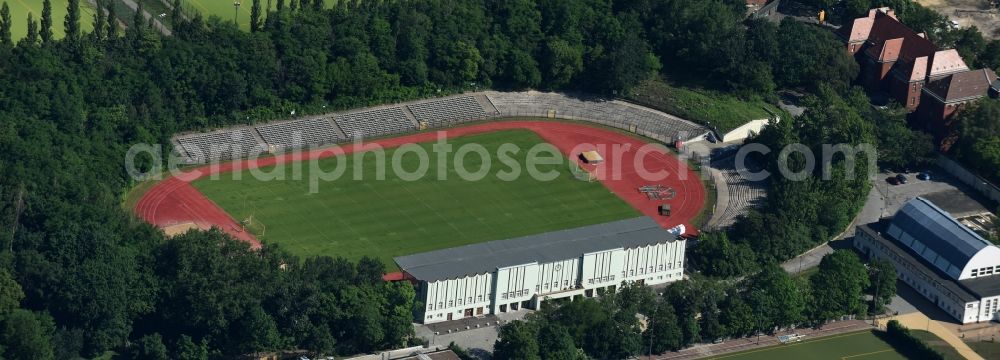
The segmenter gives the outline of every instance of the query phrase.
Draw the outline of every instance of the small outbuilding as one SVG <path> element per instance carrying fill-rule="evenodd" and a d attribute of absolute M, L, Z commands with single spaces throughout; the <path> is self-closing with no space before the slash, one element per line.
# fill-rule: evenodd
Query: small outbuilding
<path fill-rule="evenodd" d="M 604 161 L 603 157 L 596 151 L 593 150 L 589 151 L 581 152 L 580 156 L 581 160 L 588 164 L 598 164 Z"/>

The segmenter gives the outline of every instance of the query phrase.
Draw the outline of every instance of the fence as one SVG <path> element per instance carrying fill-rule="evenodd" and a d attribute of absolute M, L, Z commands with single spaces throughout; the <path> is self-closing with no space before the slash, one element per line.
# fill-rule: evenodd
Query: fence
<path fill-rule="evenodd" d="M 942 154 L 938 154 L 936 161 L 937 165 L 952 176 L 974 189 L 989 199 L 995 202 L 1000 202 L 1000 189 L 985 179 L 970 171 L 954 160 Z"/>

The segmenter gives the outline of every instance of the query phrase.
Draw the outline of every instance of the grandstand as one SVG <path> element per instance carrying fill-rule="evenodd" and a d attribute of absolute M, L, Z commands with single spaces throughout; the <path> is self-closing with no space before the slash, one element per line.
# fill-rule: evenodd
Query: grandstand
<path fill-rule="evenodd" d="M 336 115 L 333 117 L 334 121 L 344 132 L 349 138 L 362 137 L 371 137 L 398 133 L 416 130 L 415 126 L 407 117 L 401 107 L 390 107 L 386 108 L 374 109 Z"/>
<path fill-rule="evenodd" d="M 717 170 L 716 175 L 720 175 L 716 182 L 719 192 L 719 208 L 707 225 L 712 228 L 723 228 L 731 226 L 739 216 L 746 214 L 750 209 L 760 206 L 767 195 L 764 181 L 750 181 L 742 176 L 736 166 L 734 156 L 730 156 L 712 163 L 712 168 Z"/>
<path fill-rule="evenodd" d="M 704 134 L 707 130 L 696 124 L 661 112 L 620 101 L 589 97 L 572 97 L 561 94 L 529 91 L 530 92 L 488 92 L 487 96 L 502 116 L 509 117 L 525 116 L 559 118 L 588 121 L 637 133 L 655 139 L 670 143 L 674 141 L 690 139 Z"/>
<path fill-rule="evenodd" d="M 357 136 L 367 138 L 416 131 L 424 124 L 430 128 L 442 127 L 460 123 L 502 117 L 537 117 L 560 118 L 592 122 L 632 132 L 667 143 L 700 137 L 708 130 L 698 125 L 671 115 L 625 102 L 598 98 L 573 97 L 558 93 L 526 92 L 503 92 L 489 91 L 434 99 L 421 100 L 389 106 L 356 110 L 347 112 L 248 127 L 244 126 L 210 133 L 185 135 L 176 138 L 181 154 L 188 163 L 203 163 L 211 159 L 233 159 L 254 155 L 269 149 L 284 149 L 332 144 L 346 141 Z M 217 156 L 208 157 L 207 152 L 213 149 Z"/>
<path fill-rule="evenodd" d="M 181 146 L 183 151 L 191 162 L 204 162 L 210 160 L 236 159 L 259 154 L 266 150 L 267 146 L 259 141 L 249 126 L 240 128 L 230 129 L 210 133 L 194 134 L 178 137 L 177 141 Z"/>
<path fill-rule="evenodd" d="M 277 147 L 288 148 L 299 148 L 332 143 L 342 140 L 343 138 L 326 117 L 305 119 L 257 126 L 256 129 L 267 144 Z"/>
<path fill-rule="evenodd" d="M 432 100 L 424 102 L 420 102 L 407 105 L 407 107 L 418 121 L 422 123 L 426 123 L 428 127 L 437 127 L 446 126 L 454 123 L 485 119 L 488 115 L 481 105 L 480 105 L 473 95 L 463 96 Z"/>

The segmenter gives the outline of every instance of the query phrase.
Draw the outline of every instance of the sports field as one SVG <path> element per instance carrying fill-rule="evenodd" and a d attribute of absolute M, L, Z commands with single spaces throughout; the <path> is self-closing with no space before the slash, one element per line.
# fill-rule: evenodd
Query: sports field
<path fill-rule="evenodd" d="M 235 16 L 241 30 L 249 30 L 251 11 L 253 0 L 240 0 L 240 5 L 238 13 L 233 0 L 184 0 L 182 8 L 189 13 L 193 11 L 199 12 L 205 17 L 216 16 L 224 20 L 233 21 Z M 324 0 L 326 9 L 332 7 L 337 3 L 337 0 Z M 272 11 L 276 10 L 277 0 L 270 1 Z M 266 7 L 269 2 L 266 0 L 261 0 L 261 7 Z M 284 1 L 287 7 L 290 1 Z M 261 15 L 266 17 L 266 14 Z"/>
<path fill-rule="evenodd" d="M 0 0 L 0 3 L 6 1 L 10 9 L 12 24 L 12 38 L 15 42 L 24 37 L 27 32 L 27 17 L 30 12 L 37 23 L 40 23 L 42 8 L 42 0 Z M 67 11 L 67 0 L 51 0 L 52 7 L 53 33 L 56 38 L 63 38 L 64 30 L 64 22 Z M 90 32 L 93 28 L 93 20 L 94 10 L 87 1 L 80 1 L 80 24 L 84 32 Z"/>
<path fill-rule="evenodd" d="M 338 255 L 354 259 L 367 255 L 379 256 L 387 265 L 396 256 L 587 225 L 640 216 L 639 212 L 598 182 L 580 181 L 573 176 L 569 160 L 560 156 L 562 163 L 557 165 L 538 165 L 540 171 L 557 171 L 560 175 L 553 181 L 540 181 L 528 176 L 524 164 L 529 148 L 544 142 L 536 133 L 526 130 L 507 130 L 452 138 L 449 142 L 456 150 L 466 144 L 481 144 L 492 157 L 492 167 L 483 180 L 469 181 L 459 178 L 452 155 L 442 164 L 431 150 L 431 143 L 417 144 L 430 154 L 428 176 L 415 181 L 404 181 L 391 170 L 385 172 L 385 180 L 376 180 L 376 158 L 370 154 L 362 160 L 363 180 L 354 180 L 350 175 L 355 165 L 354 156 L 348 155 L 343 161 L 348 175 L 331 182 L 321 182 L 316 193 L 309 192 L 310 166 L 303 166 L 301 180 L 258 181 L 245 170 L 238 181 L 230 173 L 217 180 L 202 178 L 191 184 L 238 221 L 253 218 L 252 229 L 258 239 L 278 245 L 298 255 Z M 503 144 L 513 144 L 523 150 L 509 157 L 522 164 L 522 174 L 511 181 L 500 180 L 495 174 L 509 171 L 509 166 L 498 161 L 497 150 Z M 480 168 L 480 156 L 473 154 L 459 160 L 472 173 Z M 401 157 L 404 170 L 411 171 L 418 168 L 418 159 L 412 152 Z M 330 172 L 336 165 L 337 158 L 326 158 L 318 161 L 320 168 Z M 448 168 L 446 179 L 439 180 L 436 173 L 440 165 Z M 391 166 L 393 155 L 399 149 L 388 149 L 385 162 Z M 285 165 L 286 178 L 291 178 L 291 166 Z M 265 172 L 272 171 L 273 167 L 259 169 Z M 558 150 L 546 144 L 556 155 Z"/>
<path fill-rule="evenodd" d="M 899 354 L 887 343 L 878 338 L 869 330 L 807 340 L 799 342 L 715 357 L 709 359 L 744 360 L 770 360 L 785 359 L 808 360 L 905 360 L 906 358 Z"/>

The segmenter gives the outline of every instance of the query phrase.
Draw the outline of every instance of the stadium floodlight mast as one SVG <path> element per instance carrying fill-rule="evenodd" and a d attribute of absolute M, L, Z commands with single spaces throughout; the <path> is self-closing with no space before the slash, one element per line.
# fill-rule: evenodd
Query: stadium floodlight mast
<path fill-rule="evenodd" d="M 235 0 L 233 4 L 235 9 L 234 16 L 234 25 L 235 23 L 238 27 L 238 12 L 241 5 L 241 1 L 239 0 Z"/>

